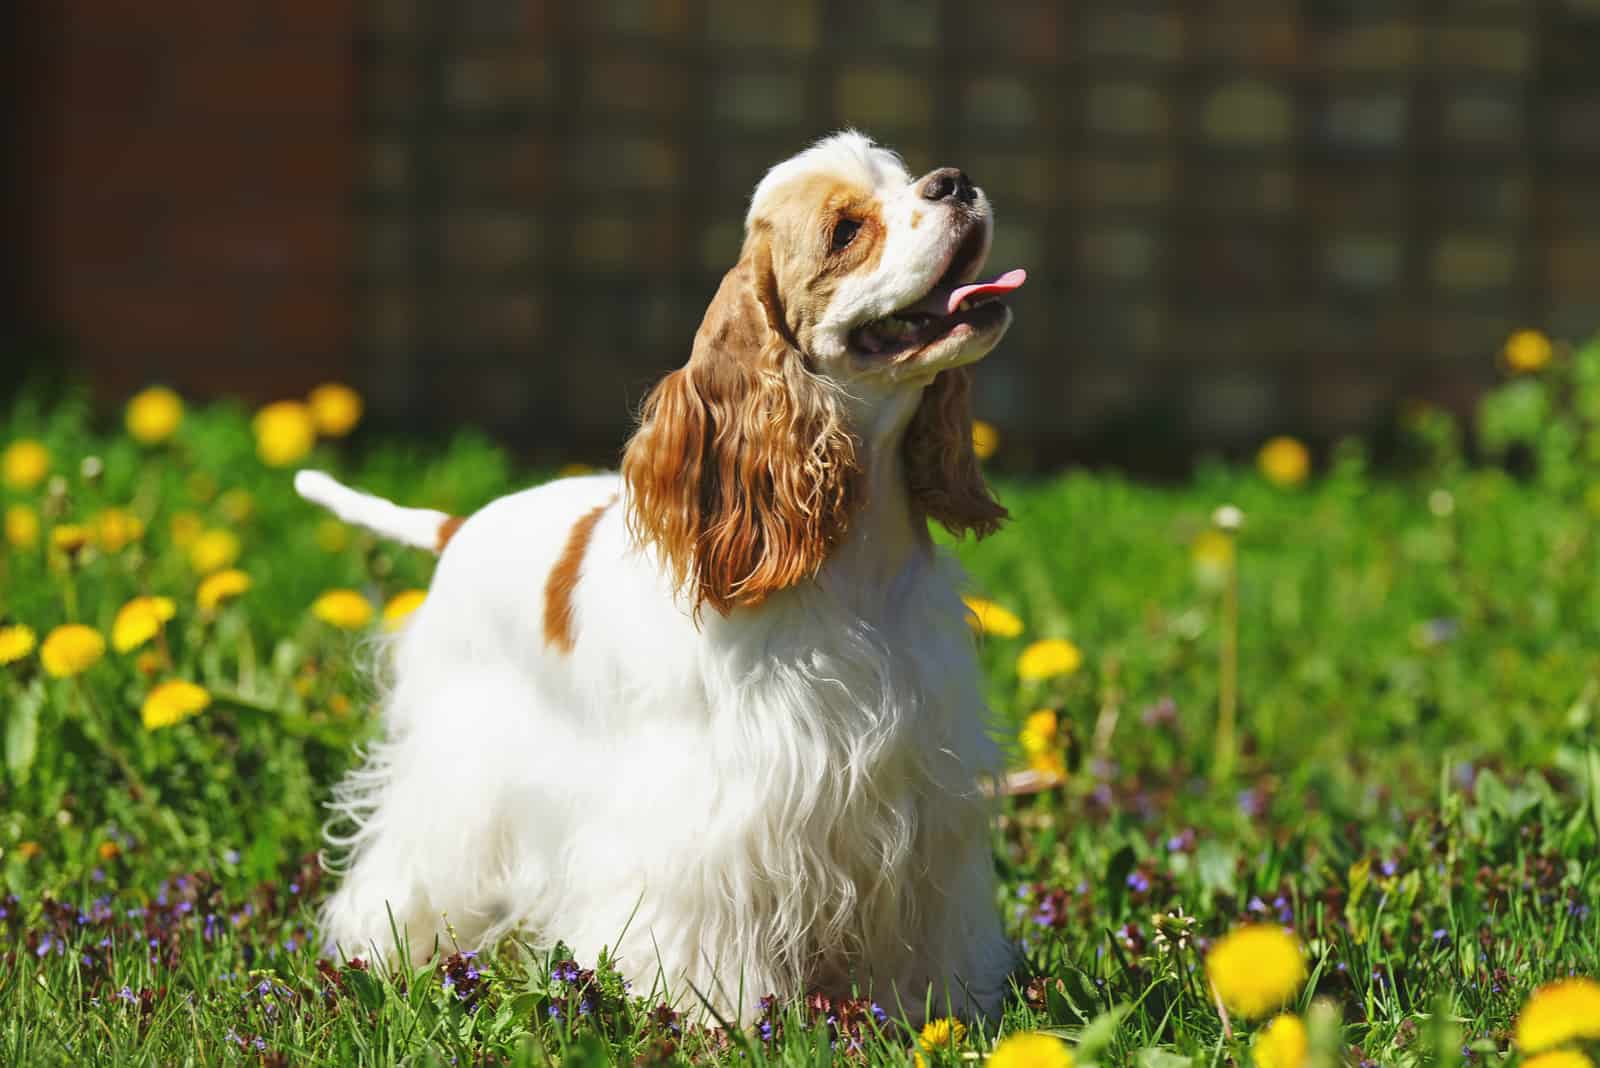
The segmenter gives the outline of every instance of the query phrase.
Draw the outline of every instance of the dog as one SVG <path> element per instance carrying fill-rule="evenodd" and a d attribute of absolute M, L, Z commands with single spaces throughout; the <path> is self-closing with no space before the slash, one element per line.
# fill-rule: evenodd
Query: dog
<path fill-rule="evenodd" d="M 1000 925 L 984 778 L 998 769 L 957 569 L 934 548 L 928 524 L 983 537 L 1008 517 L 985 483 L 971 442 L 970 367 L 999 343 L 1013 317 L 999 298 L 1024 282 L 1021 269 L 978 283 L 994 231 L 987 195 L 954 167 L 913 178 L 897 155 L 848 130 L 772 167 L 753 192 L 739 262 L 724 277 L 695 336 L 690 359 L 651 391 L 617 473 L 563 479 L 501 498 L 466 519 L 378 500 L 311 470 L 296 475 L 298 492 L 349 522 L 441 555 L 430 591 L 395 641 L 382 713 L 385 736 L 335 794 L 344 877 L 320 917 L 327 941 L 345 955 L 396 955 L 395 933 L 423 960 L 441 936 L 479 947 L 515 931 L 547 946 L 560 939 L 586 960 L 606 950 L 635 990 L 748 1021 L 762 996 L 857 991 L 907 1016 L 996 1013 L 1017 958 Z"/>

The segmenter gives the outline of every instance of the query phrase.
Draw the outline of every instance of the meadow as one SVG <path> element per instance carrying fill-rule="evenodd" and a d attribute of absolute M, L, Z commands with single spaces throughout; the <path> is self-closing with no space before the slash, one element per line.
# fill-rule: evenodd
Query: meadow
<path fill-rule="evenodd" d="M 905 1029 L 892 1005 L 817 995 L 721 1026 L 635 995 L 607 965 L 513 942 L 476 955 L 446 943 L 427 965 L 399 970 L 325 957 L 313 921 L 330 881 L 317 864 L 323 800 L 374 725 L 363 665 L 424 594 L 433 559 L 342 526 L 293 496 L 292 469 L 313 464 L 393 498 L 461 513 L 556 472 L 527 471 L 470 432 L 439 446 L 384 439 L 361 426 L 361 398 L 338 386 L 252 412 L 225 404 L 198 408 L 159 388 L 138 395 L 116 419 L 97 417 L 82 397 L 27 394 L 0 421 L 6 547 L 0 559 L 0 692 L 5 762 L 0 809 L 0 1065 L 873 1063 L 1006 1068 L 1516 1064 L 1580 1068 L 1598 1051 L 1600 946 L 1600 342 L 1573 349 L 1524 332 L 1500 354 L 1504 379 L 1467 425 L 1421 406 L 1403 414 L 1379 472 L 1360 440 L 1314 456 L 1292 437 L 1268 442 L 1254 463 L 1205 462 L 1182 486 L 1148 486 L 1112 472 L 1008 477 L 1005 427 L 980 427 L 980 445 L 1014 522 L 985 543 L 951 546 L 971 574 L 973 621 L 995 719 L 1016 770 L 994 836 L 1006 920 L 1027 959 L 998 1024 Z"/>

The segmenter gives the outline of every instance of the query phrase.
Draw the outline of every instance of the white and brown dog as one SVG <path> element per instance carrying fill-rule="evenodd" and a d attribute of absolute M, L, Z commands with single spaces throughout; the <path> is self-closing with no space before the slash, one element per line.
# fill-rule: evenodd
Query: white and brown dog
<path fill-rule="evenodd" d="M 592 958 L 607 946 L 635 988 L 747 1018 L 760 995 L 856 989 L 909 1016 L 996 1009 L 1015 957 L 1000 928 L 983 777 L 997 764 L 956 570 L 933 549 L 927 523 L 984 536 L 1007 515 L 986 487 L 972 448 L 968 368 L 1001 341 L 1012 315 L 995 297 L 1023 284 L 1022 270 L 978 283 L 994 226 L 986 195 L 953 167 L 913 179 L 896 155 L 846 131 L 772 168 L 753 193 L 740 262 L 725 276 L 696 336 L 691 358 L 651 393 L 618 473 L 565 479 L 499 499 L 464 522 L 436 511 L 402 508 L 302 471 L 298 491 L 353 523 L 442 554 L 429 595 L 397 640 L 383 713 L 386 736 L 337 796 L 348 823 L 348 873 L 322 916 L 327 939 L 349 955 L 394 950 L 392 921 L 424 958 L 445 926 L 465 943 L 484 944 L 513 929 Z"/>

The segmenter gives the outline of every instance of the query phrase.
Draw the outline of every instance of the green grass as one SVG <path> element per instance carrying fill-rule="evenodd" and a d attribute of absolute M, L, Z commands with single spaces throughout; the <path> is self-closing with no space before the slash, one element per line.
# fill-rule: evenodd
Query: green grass
<path fill-rule="evenodd" d="M 1029 960 L 1003 1021 L 928 1059 L 947 1066 L 986 1053 L 998 1033 L 1050 1028 L 1076 1046 L 1079 1061 L 1159 1068 L 1246 1058 L 1252 1026 L 1236 1019 L 1231 1040 L 1204 990 L 1202 955 L 1216 936 L 1251 918 L 1289 924 L 1309 948 L 1312 978 L 1292 1007 L 1310 1017 L 1319 1058 L 1406 1064 L 1500 1061 L 1518 1008 L 1541 980 L 1600 970 L 1600 513 L 1600 346 L 1491 396 L 1473 429 L 1479 460 L 1464 461 L 1456 427 L 1438 413 L 1411 420 L 1397 468 L 1375 476 L 1358 442 L 1339 446 L 1305 487 L 1277 488 L 1249 468 L 1210 464 L 1184 487 L 1153 488 L 1113 475 L 1074 473 L 1044 481 L 997 480 L 1015 521 L 992 540 L 958 548 L 977 592 L 1016 611 L 1026 632 L 982 642 L 990 701 L 1008 736 L 1037 708 L 1057 710 L 1065 786 L 1008 802 L 995 841 L 1006 918 Z M 1 796 L 0 1064 L 650 1063 L 704 1061 L 909 1063 L 908 1037 L 854 1005 L 787 1005 L 729 1032 L 706 1031 L 632 999 L 603 961 L 560 962 L 520 945 L 389 975 L 319 960 L 313 910 L 330 885 L 315 866 L 321 803 L 371 726 L 362 639 L 312 619 L 308 607 L 324 589 L 353 586 L 375 602 L 427 581 L 431 559 L 328 524 L 255 457 L 246 413 L 224 406 L 189 411 L 175 440 L 147 449 L 71 400 L 42 410 L 24 403 L 0 424 L 0 445 L 28 436 L 48 444 L 60 482 L 0 494 L 43 515 L 45 529 L 126 506 L 145 522 L 144 537 L 118 552 L 9 549 L 0 564 L 0 617 L 46 631 L 72 617 L 109 632 L 117 607 L 136 593 L 168 595 L 178 604 L 161 642 L 105 658 L 77 679 L 45 678 L 36 655 L 0 669 L 6 764 Z M 535 479 L 477 437 L 436 450 L 362 437 L 319 447 L 312 459 L 386 495 L 462 512 Z M 1232 629 L 1220 582 L 1195 560 L 1194 546 L 1224 502 L 1248 516 L 1237 543 L 1238 747 L 1219 764 L 1216 742 L 1221 652 Z M 173 532 L 173 516 L 189 512 L 238 534 L 253 589 L 207 621 L 193 603 L 197 578 Z M 156 732 L 143 730 L 138 709 L 154 681 L 171 676 L 205 684 L 215 702 L 197 717 Z M 1081 671 L 1045 682 L 1019 682 L 1015 658 L 1030 640 L 1067 637 L 1085 654 Z"/>

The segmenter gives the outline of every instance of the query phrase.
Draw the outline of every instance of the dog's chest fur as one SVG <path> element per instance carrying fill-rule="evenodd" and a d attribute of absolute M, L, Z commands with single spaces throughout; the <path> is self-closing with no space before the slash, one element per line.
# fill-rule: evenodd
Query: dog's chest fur
<path fill-rule="evenodd" d="M 971 642 L 954 589 L 939 563 L 929 558 L 897 585 L 867 594 L 838 575 L 786 593 L 710 642 L 709 691 L 722 695 L 727 707 L 713 711 L 737 729 L 712 731 L 727 747 L 715 757 L 725 794 L 717 802 L 737 806 L 757 798 L 740 844 L 753 870 L 763 873 L 771 928 L 766 934 L 800 973 L 857 973 L 864 962 L 903 959 L 907 945 L 926 937 L 926 926 L 943 918 L 939 898 L 947 888 L 944 868 L 965 862 L 964 842 L 983 838 L 984 804 L 977 795 L 977 777 L 991 767 L 996 753 L 982 723 L 982 704 L 973 682 Z"/>

